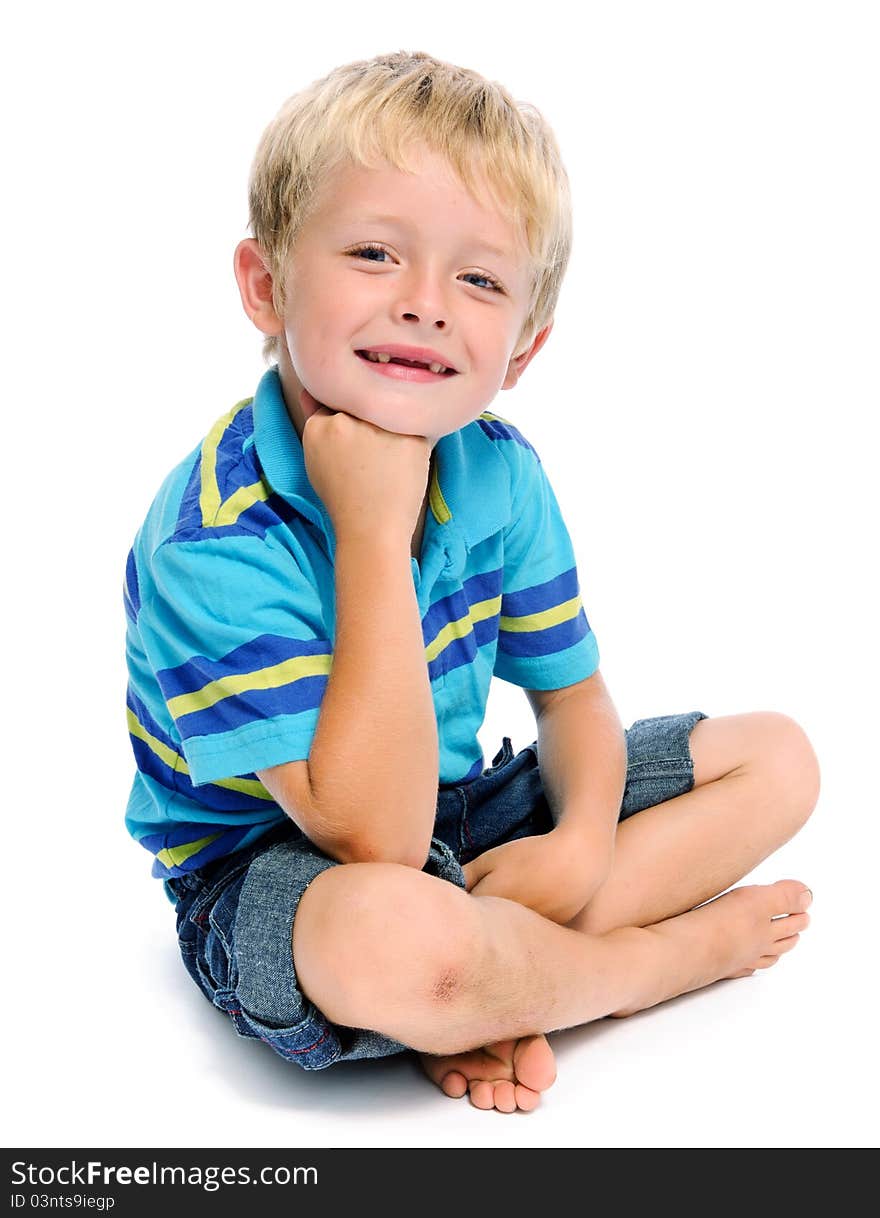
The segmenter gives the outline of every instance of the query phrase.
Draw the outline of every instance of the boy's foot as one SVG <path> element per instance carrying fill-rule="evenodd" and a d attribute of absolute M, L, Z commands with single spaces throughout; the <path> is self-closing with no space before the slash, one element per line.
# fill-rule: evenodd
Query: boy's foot
<path fill-rule="evenodd" d="M 555 1058 L 545 1036 L 536 1035 L 500 1041 L 477 1050 L 446 1056 L 436 1056 L 424 1053 L 418 1055 L 425 1072 L 449 1097 L 460 1098 L 469 1092 L 471 1104 L 485 1110 L 497 1109 L 502 1112 L 531 1111 L 539 1104 L 541 1091 L 546 1089 L 556 1080 Z"/>
<path fill-rule="evenodd" d="M 798 880 L 782 880 L 770 885 L 739 887 L 692 910 L 645 929 L 674 940 L 693 966 L 687 981 L 661 982 L 653 992 L 646 991 L 631 1005 L 612 1013 L 616 1017 L 622 1017 L 722 979 L 744 977 L 776 963 L 779 957 L 796 947 L 800 933 L 810 922 L 806 911 L 813 893 Z M 478 1108 L 512 1112 L 518 1109 L 529 1111 L 539 1105 L 540 1093 L 552 1084 L 556 1076 L 554 1056 L 543 1034 L 498 1042 L 480 1049 L 447 1056 L 418 1054 L 425 1072 L 448 1095 L 457 1099 L 469 1092 L 471 1103 Z"/>
<path fill-rule="evenodd" d="M 751 885 L 734 889 L 689 912 L 657 924 L 647 929 L 682 942 L 692 939 L 694 971 L 689 983 L 670 992 L 668 988 L 644 995 L 639 1002 L 612 1013 L 613 1017 L 624 1017 L 680 994 L 704 987 L 718 980 L 744 977 L 776 964 L 779 958 L 797 945 L 800 932 L 808 927 L 810 919 L 806 911 L 812 901 L 812 892 L 805 884 L 794 880 L 781 880 L 769 885 Z"/>

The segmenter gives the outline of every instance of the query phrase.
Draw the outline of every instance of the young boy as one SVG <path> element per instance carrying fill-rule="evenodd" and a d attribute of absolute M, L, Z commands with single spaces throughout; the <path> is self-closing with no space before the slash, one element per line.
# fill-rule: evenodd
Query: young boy
<path fill-rule="evenodd" d="M 581 602 L 572 545 L 539 457 L 518 428 L 489 410 L 499 390 L 512 388 L 547 341 L 571 243 L 568 183 L 553 136 L 540 114 L 478 75 L 422 54 L 395 53 L 341 67 L 288 101 L 264 133 L 250 177 L 252 237 L 238 244 L 234 266 L 244 308 L 277 361 L 165 481 L 135 541 L 126 572 L 129 727 L 138 767 L 125 820 L 175 904 L 182 957 L 195 982 L 236 1027 L 307 1070 L 413 1049 L 442 1091 L 486 1109 L 532 1110 L 556 1074 L 545 1032 L 650 1006 L 724 977 L 742 977 L 775 963 L 808 924 L 809 889 L 793 879 L 723 893 L 801 827 L 818 800 L 818 763 L 803 730 L 784 714 L 760 712 L 711 719 L 699 711 L 636 721 L 625 733 L 598 669 L 598 648 Z M 508 737 L 488 770 L 476 737 L 493 674 L 524 688 L 537 720 L 537 741 L 514 756 Z"/>

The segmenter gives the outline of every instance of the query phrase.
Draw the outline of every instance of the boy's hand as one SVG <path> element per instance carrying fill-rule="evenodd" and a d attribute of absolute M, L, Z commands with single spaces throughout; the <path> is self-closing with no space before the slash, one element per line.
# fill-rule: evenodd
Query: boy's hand
<path fill-rule="evenodd" d="M 557 828 L 543 835 L 521 838 L 490 849 L 463 867 L 467 891 L 475 895 L 490 895 L 511 899 L 562 925 L 567 924 L 588 904 L 606 878 L 612 861 L 604 855 L 595 853 L 579 837 L 566 835 Z"/>
<path fill-rule="evenodd" d="M 327 508 L 337 535 L 398 536 L 409 545 L 417 524 L 428 482 L 432 444 L 426 437 L 388 432 L 364 420 L 317 405 L 305 420 L 302 438 L 305 462 L 309 480 Z"/>

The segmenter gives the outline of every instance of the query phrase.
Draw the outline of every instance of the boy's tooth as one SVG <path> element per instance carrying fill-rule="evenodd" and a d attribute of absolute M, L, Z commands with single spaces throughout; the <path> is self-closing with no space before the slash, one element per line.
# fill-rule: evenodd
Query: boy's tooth
<path fill-rule="evenodd" d="M 383 352 L 366 352 L 367 358 L 373 362 L 380 362 L 384 364 L 390 362 L 391 358 L 390 354 Z M 427 365 L 431 371 L 436 374 L 441 374 L 446 371 L 446 367 L 439 363 L 433 362 Z"/>

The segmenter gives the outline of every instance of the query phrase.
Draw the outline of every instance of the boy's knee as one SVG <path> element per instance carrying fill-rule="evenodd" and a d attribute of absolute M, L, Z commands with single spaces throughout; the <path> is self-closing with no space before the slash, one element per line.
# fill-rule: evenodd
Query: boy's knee
<path fill-rule="evenodd" d="M 819 797 L 821 777 L 818 759 L 814 749 L 804 729 L 792 718 L 780 712 L 768 712 L 764 715 L 766 728 L 765 745 L 767 758 L 787 799 L 802 824 L 807 820 L 815 807 Z"/>
<path fill-rule="evenodd" d="M 478 915 L 467 893 L 446 881 L 409 867 L 391 863 L 348 863 L 329 868 L 313 880 L 301 898 L 294 922 L 293 945 L 294 964 L 301 989 L 331 1021 L 354 1027 L 374 1027 L 380 1011 L 419 1007 L 443 1007 L 455 1001 L 474 974 L 473 960 L 479 936 Z"/>

